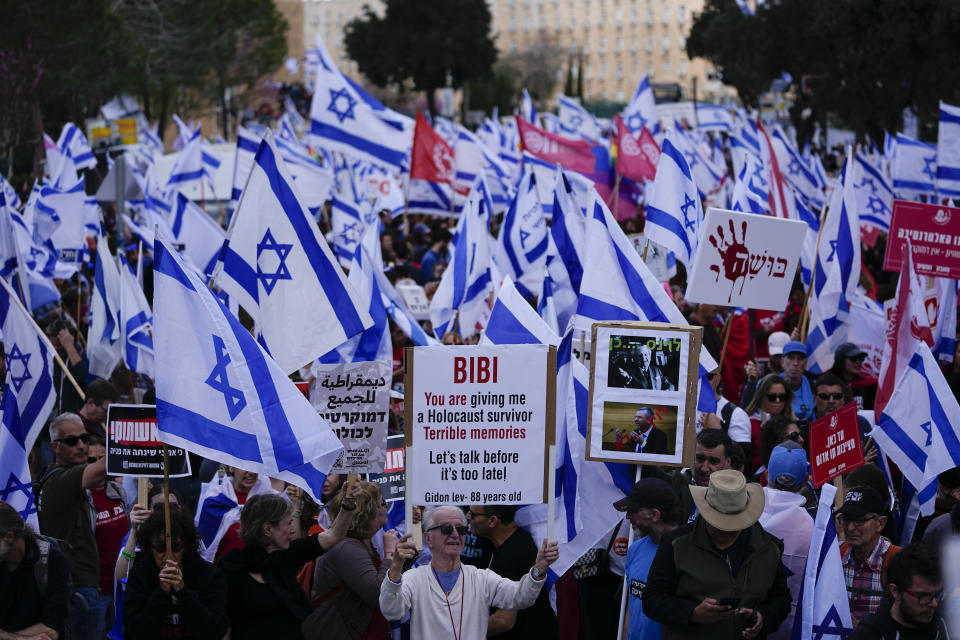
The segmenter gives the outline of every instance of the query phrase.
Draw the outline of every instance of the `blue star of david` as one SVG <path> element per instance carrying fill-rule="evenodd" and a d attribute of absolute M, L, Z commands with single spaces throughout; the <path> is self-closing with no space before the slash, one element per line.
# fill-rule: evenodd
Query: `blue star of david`
<path fill-rule="evenodd" d="M 842 626 L 842 622 L 835 606 L 831 605 L 829 610 L 820 624 L 812 626 L 813 636 L 813 640 L 821 640 L 825 635 L 836 636 L 842 639 L 847 637 L 853 631 Z"/>
<path fill-rule="evenodd" d="M 246 405 L 245 397 L 239 389 L 230 386 L 226 367 L 231 361 L 230 355 L 226 352 L 226 348 L 223 339 L 216 335 L 212 335 L 215 353 L 217 361 L 215 366 L 205 381 L 208 386 L 223 394 L 227 409 L 231 420 L 235 419 Z"/>
<path fill-rule="evenodd" d="M 688 194 L 684 193 L 685 202 L 680 206 L 684 219 L 684 226 L 691 231 L 696 231 L 696 220 L 689 217 L 688 211 L 692 206 L 695 211 L 696 202 L 690 198 Z"/>
<path fill-rule="evenodd" d="M 645 124 L 645 119 L 638 113 L 633 113 L 627 117 L 626 123 L 629 129 L 633 132 L 640 130 Z"/>
<path fill-rule="evenodd" d="M 687 161 L 689 169 L 692 169 L 695 165 L 697 163 L 697 159 L 695 153 L 689 151 L 683 153 Z"/>
<path fill-rule="evenodd" d="M 578 114 L 573 114 L 569 119 L 570 124 L 575 128 L 579 127 L 583 122 L 583 117 Z"/>
<path fill-rule="evenodd" d="M 327 110 L 335 114 L 341 124 L 348 119 L 356 119 L 353 109 L 357 102 L 348 92 L 345 87 L 338 90 L 329 89 L 330 95 L 330 101 Z"/>
<path fill-rule="evenodd" d="M 888 207 L 881 198 L 874 196 L 870 196 L 869 201 L 867 207 L 872 213 L 876 214 L 880 214 L 889 211 Z"/>
<path fill-rule="evenodd" d="M 861 189 L 869 186 L 871 193 L 874 194 L 877 192 L 877 188 L 872 178 L 864 177 L 862 181 L 858 186 Z"/>
<path fill-rule="evenodd" d="M 32 354 L 28 353 L 25 354 L 20 351 L 19 346 L 15 344 L 8 353 L 6 357 L 8 369 L 10 373 L 10 379 L 13 384 L 16 391 L 19 392 L 26 381 L 32 378 L 28 366 L 29 359 Z M 17 368 L 14 367 L 14 362 L 21 362 L 22 371 L 17 376 Z"/>
<path fill-rule="evenodd" d="M 923 172 L 926 176 L 932 180 L 936 179 L 936 171 L 934 167 L 936 160 L 936 156 L 922 158 L 925 164 Z"/>
<path fill-rule="evenodd" d="M 839 240 L 829 240 L 830 248 L 830 253 L 826 261 L 828 263 L 833 261 L 836 252 L 836 248 Z"/>
<path fill-rule="evenodd" d="M 26 504 L 23 509 L 18 511 L 19 515 L 26 521 L 30 515 L 37 513 L 32 487 L 32 483 L 28 483 L 21 482 L 18 476 L 11 472 L 6 485 L 3 489 L 0 489 L 0 499 L 9 504 L 12 502 L 9 496 L 18 492 L 23 494 L 26 499 Z"/>
<path fill-rule="evenodd" d="M 791 159 L 788 165 L 788 173 L 791 175 L 799 175 L 801 172 L 801 167 L 799 161 L 795 158 L 791 158 Z"/>
<path fill-rule="evenodd" d="M 766 179 L 762 176 L 762 167 L 758 166 L 752 175 L 752 181 L 754 181 L 754 184 L 757 184 L 761 187 L 766 187 L 767 183 Z"/>
<path fill-rule="evenodd" d="M 263 238 L 257 246 L 257 276 L 269 296 L 279 280 L 292 280 L 289 269 L 285 263 L 285 260 L 292 250 L 292 244 L 282 244 L 277 242 L 268 227 Z M 268 251 L 275 252 L 278 260 L 276 270 L 272 273 L 264 272 L 261 268 L 260 263 L 261 255 Z"/>

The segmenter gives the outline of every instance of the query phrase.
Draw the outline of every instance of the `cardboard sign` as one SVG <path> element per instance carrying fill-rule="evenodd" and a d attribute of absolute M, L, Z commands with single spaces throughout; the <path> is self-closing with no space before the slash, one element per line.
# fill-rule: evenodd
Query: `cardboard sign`
<path fill-rule="evenodd" d="M 430 303 L 422 287 L 412 281 L 405 281 L 403 282 L 398 282 L 395 287 L 402 297 L 410 312 L 416 320 L 429 320 L 429 307 Z"/>
<path fill-rule="evenodd" d="M 915 270 L 921 275 L 936 276 L 955 279 L 960 278 L 960 209 L 940 205 L 894 200 L 883 268 L 889 271 L 900 271 L 903 247 L 908 237 L 911 243 Z"/>
<path fill-rule="evenodd" d="M 318 364 L 312 369 L 316 374 L 310 393 L 310 402 L 328 423 L 344 446 L 344 450 L 331 469 L 331 473 L 370 473 L 383 471 L 386 453 L 392 364 L 388 362 L 373 361 L 327 365 Z"/>
<path fill-rule="evenodd" d="M 367 475 L 367 481 L 379 483 L 383 497 L 386 502 L 391 502 L 404 499 L 405 487 L 404 456 L 404 435 L 393 435 L 388 437 L 386 455 L 383 473 L 372 473 Z"/>
<path fill-rule="evenodd" d="M 650 322 L 600 322 L 592 326 L 590 366 L 591 370 L 586 459 L 613 462 L 644 463 L 668 466 L 690 466 L 693 460 L 696 432 L 696 412 L 698 364 L 703 328 Z"/>
<path fill-rule="evenodd" d="M 160 477 L 164 476 L 164 466 L 163 443 L 157 439 L 156 405 L 130 405 L 112 404 L 108 407 L 106 427 L 107 438 L 106 453 L 107 476 Z M 177 447 L 167 446 L 168 473 L 169 477 L 183 477 L 191 474 L 190 462 L 186 450 Z"/>
<path fill-rule="evenodd" d="M 643 233 L 639 234 L 632 234 L 628 236 L 637 252 L 656 279 L 661 282 L 667 282 L 670 278 L 666 261 L 666 251 L 662 246 L 648 239 Z"/>
<path fill-rule="evenodd" d="M 813 422 L 809 428 L 810 461 L 814 487 L 818 487 L 831 480 L 864 464 L 865 460 L 861 446 L 856 403 L 852 402 Z"/>
<path fill-rule="evenodd" d="M 711 208 L 707 211 L 698 250 L 695 255 L 685 296 L 691 302 L 769 310 L 781 310 L 785 308 L 793 282 L 803 242 L 807 234 L 807 224 L 797 221 Z"/>
<path fill-rule="evenodd" d="M 445 346 L 408 348 L 406 352 L 405 443 L 412 450 L 406 468 L 411 488 L 408 500 L 415 504 L 530 504 L 547 502 L 547 447 L 553 443 L 555 419 L 556 347 L 544 345 L 511 345 L 507 346 Z"/>

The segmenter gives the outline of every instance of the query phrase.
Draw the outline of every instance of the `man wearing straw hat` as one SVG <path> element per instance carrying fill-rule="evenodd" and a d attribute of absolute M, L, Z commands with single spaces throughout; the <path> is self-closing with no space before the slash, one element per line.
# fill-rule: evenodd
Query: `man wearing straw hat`
<path fill-rule="evenodd" d="M 663 623 L 663 640 L 703 638 L 713 640 L 733 638 L 760 639 L 778 628 L 790 611 L 791 598 L 782 561 L 782 542 L 764 531 L 757 522 L 764 509 L 764 494 L 760 485 L 746 482 L 743 474 L 734 470 L 722 470 L 711 473 L 707 487 L 690 486 L 690 490 L 699 514 L 696 520 L 663 536 L 649 571 L 643 598 L 643 612 L 652 619 Z"/>

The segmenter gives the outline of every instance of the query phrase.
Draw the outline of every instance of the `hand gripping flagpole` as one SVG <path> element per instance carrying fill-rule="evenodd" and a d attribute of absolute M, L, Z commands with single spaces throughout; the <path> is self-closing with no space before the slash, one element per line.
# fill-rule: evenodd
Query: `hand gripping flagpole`
<path fill-rule="evenodd" d="M 84 392 L 70 372 L 67 366 L 60 357 L 47 336 L 38 326 L 31 313 L 27 311 L 17 294 L 5 279 L 0 278 L 0 281 L 8 293 L 32 324 L 37 334 L 42 337 L 46 345 L 52 353 L 56 363 L 60 366 L 63 373 L 73 386 L 77 392 L 81 400 L 85 401 L 86 397 Z"/>

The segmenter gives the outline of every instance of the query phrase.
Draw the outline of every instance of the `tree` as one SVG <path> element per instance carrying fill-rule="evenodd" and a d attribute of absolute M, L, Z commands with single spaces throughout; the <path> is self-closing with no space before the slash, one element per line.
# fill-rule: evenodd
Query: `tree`
<path fill-rule="evenodd" d="M 483 81 L 472 82 L 468 84 L 469 103 L 468 108 L 472 110 L 482 110 L 487 113 L 492 112 L 495 106 L 501 114 L 508 114 L 512 112 L 519 87 L 516 80 L 519 76 L 519 72 L 508 60 L 500 60 L 495 64 L 490 78 Z"/>
<path fill-rule="evenodd" d="M 426 93 L 429 110 L 434 111 L 433 97 L 436 90 L 447 85 L 457 88 L 472 80 L 488 79 L 497 54 L 490 33 L 491 15 L 485 0 L 445 0 L 441 2 L 425 2 L 421 0 L 385 0 L 385 11 L 382 18 L 365 6 L 363 15 L 346 24 L 344 42 L 348 56 L 356 62 L 361 73 L 371 82 L 380 87 L 412 81 L 415 89 Z"/>
<path fill-rule="evenodd" d="M 535 44 L 520 52 L 510 56 L 510 62 L 520 71 L 519 86 L 527 89 L 538 108 L 543 108 L 546 102 L 551 99 L 562 72 L 560 60 L 563 58 L 564 50 L 556 36 L 546 31 L 541 31 L 534 40 Z"/>

